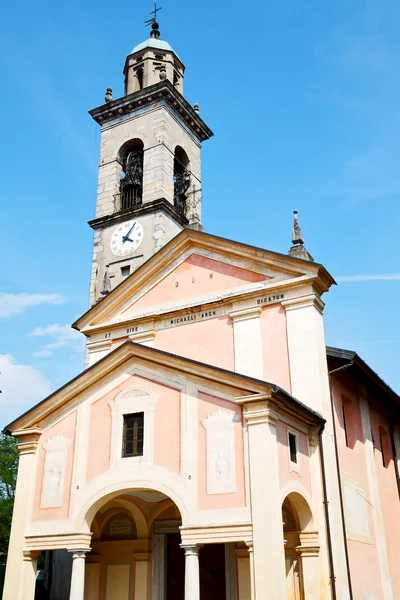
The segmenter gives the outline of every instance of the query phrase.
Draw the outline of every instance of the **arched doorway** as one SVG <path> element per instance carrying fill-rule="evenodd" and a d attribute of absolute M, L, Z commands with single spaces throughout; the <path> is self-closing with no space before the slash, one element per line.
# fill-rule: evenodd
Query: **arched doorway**
<path fill-rule="evenodd" d="M 172 590 L 178 600 L 184 588 L 184 551 L 179 547 L 180 539 L 179 528 L 182 522 L 180 511 L 174 502 L 163 493 L 147 489 L 136 489 L 124 493 L 106 501 L 97 511 L 93 519 L 91 529 L 93 533 L 91 545 L 92 550 L 86 557 L 85 600 L 146 600 L 150 598 L 164 598 L 166 590 Z M 174 597 L 168 591 L 168 596 Z"/>
<path fill-rule="evenodd" d="M 185 579 L 186 557 L 185 550 L 182 546 L 180 528 L 182 524 L 181 512 L 173 500 L 163 493 L 150 489 L 142 489 L 125 490 L 118 495 L 104 497 L 104 502 L 96 501 L 96 513 L 91 518 L 91 551 L 86 554 L 84 600 L 185 600 Z M 214 543 L 199 546 L 199 579 L 201 600 L 227 600 L 226 569 L 227 544 Z"/>
<path fill-rule="evenodd" d="M 285 555 L 287 590 L 287 600 L 313 600 L 319 597 L 319 552 L 318 533 L 315 528 L 312 512 L 306 499 L 298 492 L 292 492 L 287 495 L 282 504 L 283 530 L 285 545 Z"/>
<path fill-rule="evenodd" d="M 300 544 L 298 519 L 296 518 L 294 510 L 291 506 L 290 501 L 286 499 L 282 507 L 282 515 L 285 549 L 285 561 L 286 571 L 287 593 L 288 600 L 300 600 L 302 597 L 302 587 L 300 562 L 297 548 Z"/>

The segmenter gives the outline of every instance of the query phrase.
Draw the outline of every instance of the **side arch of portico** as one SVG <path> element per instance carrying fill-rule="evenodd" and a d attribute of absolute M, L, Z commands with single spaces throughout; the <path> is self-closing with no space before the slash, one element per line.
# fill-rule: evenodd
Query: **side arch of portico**
<path fill-rule="evenodd" d="M 305 600 L 319 600 L 321 587 L 321 574 L 319 533 L 315 523 L 315 520 L 312 508 L 312 500 L 304 486 L 299 482 L 296 481 L 286 482 L 281 491 L 282 509 L 285 505 L 289 506 L 298 524 L 298 540 L 299 544 L 295 549 L 299 557 L 302 585 L 303 588 L 302 593 Z"/>

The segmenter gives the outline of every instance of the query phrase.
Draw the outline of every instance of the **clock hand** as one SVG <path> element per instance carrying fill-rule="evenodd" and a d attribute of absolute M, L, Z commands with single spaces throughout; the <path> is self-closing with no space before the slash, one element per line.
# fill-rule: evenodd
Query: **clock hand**
<path fill-rule="evenodd" d="M 134 243 L 133 242 L 133 240 L 127 236 L 125 236 L 124 239 L 124 244 L 126 240 L 127 241 Z"/>
<path fill-rule="evenodd" d="M 126 235 L 122 237 L 123 245 L 126 242 L 129 237 L 129 236 L 135 227 L 136 226 L 136 222 L 134 222 L 134 223 L 131 227 Z M 131 239 L 130 241 L 132 241 Z"/>

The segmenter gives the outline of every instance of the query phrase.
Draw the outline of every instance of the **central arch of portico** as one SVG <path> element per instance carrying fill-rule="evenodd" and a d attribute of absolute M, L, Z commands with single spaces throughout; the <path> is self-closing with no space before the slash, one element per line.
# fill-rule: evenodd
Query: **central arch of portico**
<path fill-rule="evenodd" d="M 129 488 L 125 485 L 119 487 L 110 485 L 103 493 L 99 492 L 87 499 L 78 516 L 77 523 L 81 530 L 91 532 L 90 546 L 79 548 L 73 551 L 70 600 L 182 600 L 213 597 L 217 600 L 225 600 L 231 597 L 231 582 L 236 581 L 236 561 L 234 544 L 203 540 L 201 544 L 190 541 L 182 543 L 181 528 L 187 525 L 189 512 L 179 494 L 166 494 L 166 486 Z"/>

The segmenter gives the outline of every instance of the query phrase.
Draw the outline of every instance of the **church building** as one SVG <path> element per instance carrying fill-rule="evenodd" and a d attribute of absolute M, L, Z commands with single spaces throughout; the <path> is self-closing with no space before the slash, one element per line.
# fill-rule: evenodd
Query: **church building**
<path fill-rule="evenodd" d="M 87 339 L 85 371 L 4 428 L 6 433 L 19 439 L 20 461 L 3 600 L 34 600 L 38 557 L 44 552 L 43 586 L 51 600 L 400 600 L 400 520 L 399 479 L 400 453 L 400 398 L 355 352 L 325 346 L 323 318 L 324 300 L 335 280 L 305 249 L 297 213 L 294 217 L 292 244 L 286 255 L 205 233 L 202 226 L 201 185 L 201 147 L 213 134 L 195 105 L 184 97 L 184 63 L 161 35 L 154 18 L 149 39 L 132 49 L 124 64 L 125 89 L 123 97 L 114 100 L 108 87 L 104 104 L 89 112 L 102 130 L 96 216 L 89 224 L 94 234 L 89 310 L 72 325 Z"/>

